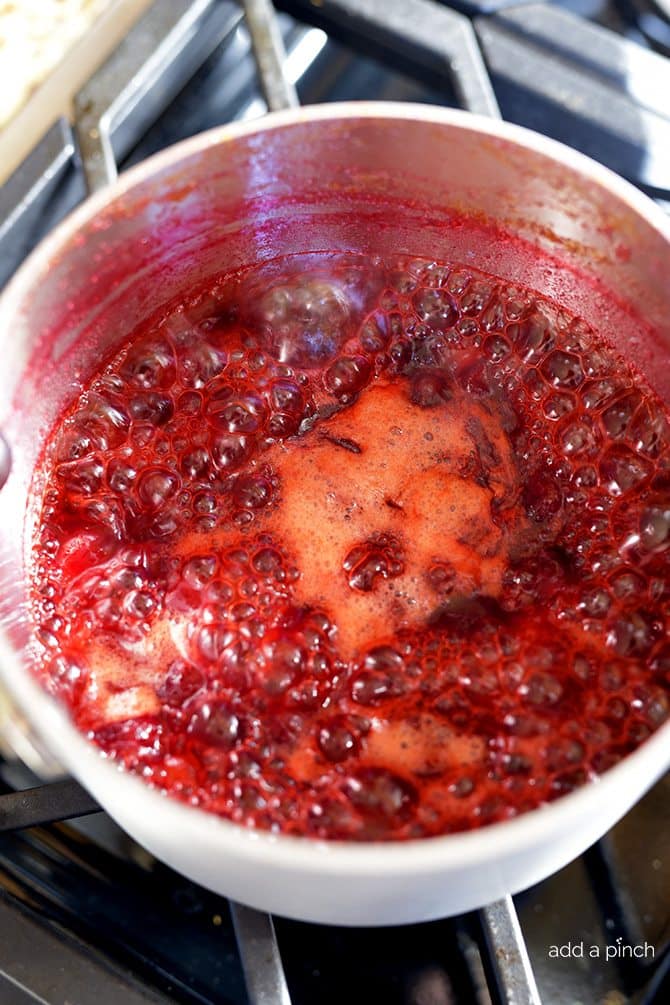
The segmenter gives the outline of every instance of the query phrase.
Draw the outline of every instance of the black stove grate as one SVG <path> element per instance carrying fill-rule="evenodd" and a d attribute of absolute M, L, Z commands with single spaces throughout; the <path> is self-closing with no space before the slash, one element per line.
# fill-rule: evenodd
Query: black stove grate
<path fill-rule="evenodd" d="M 385 1002 L 389 1005 L 442 1005 L 540 1002 L 527 961 L 524 934 L 545 1005 L 637 1002 L 641 1005 L 670 1001 L 670 776 L 593 850 L 539 887 L 475 914 L 424 925 L 373 930 L 332 928 L 276 919 L 215 897 L 147 857 L 101 814 L 86 821 L 10 833 L 10 829 L 96 809 L 71 781 L 22 796 L 0 795 L 0 925 L 0 1001 L 92 1004 L 164 1002 L 293 1005 Z M 263 91 L 270 106 L 291 102 L 294 84 L 302 102 L 371 96 L 458 105 L 536 128 L 597 158 L 670 206 L 670 62 L 666 57 L 670 33 L 661 0 L 568 0 L 563 6 L 498 0 L 459 0 L 448 6 L 432 0 L 280 0 L 279 34 L 287 56 L 270 33 L 267 0 L 249 0 L 253 41 L 264 70 Z M 75 125 L 59 120 L 0 192 L 0 285 L 10 276 L 32 247 L 83 197 L 115 176 L 117 162 L 123 168 L 180 139 L 218 123 L 264 112 L 241 7 L 229 0 L 158 0 L 77 98 Z M 576 942 L 615 947 L 617 938 L 630 945 L 650 941 L 655 960 L 603 962 L 548 959 L 548 946 Z M 0 765 L 6 789 L 26 785 L 12 764 Z"/>

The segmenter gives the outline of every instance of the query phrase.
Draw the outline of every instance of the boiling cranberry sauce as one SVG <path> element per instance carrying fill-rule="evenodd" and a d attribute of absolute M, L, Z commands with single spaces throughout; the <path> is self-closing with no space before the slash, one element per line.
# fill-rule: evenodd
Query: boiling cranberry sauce
<path fill-rule="evenodd" d="M 98 374 L 50 436 L 40 471 L 39 521 L 33 548 L 35 659 L 40 677 L 104 754 L 176 797 L 249 826 L 323 838 L 401 840 L 464 830 L 518 814 L 575 788 L 608 768 L 647 738 L 669 716 L 670 424 L 662 405 L 642 379 L 583 322 L 538 295 L 463 266 L 404 259 L 391 262 L 321 255 L 288 259 L 225 278 L 146 324 Z"/>

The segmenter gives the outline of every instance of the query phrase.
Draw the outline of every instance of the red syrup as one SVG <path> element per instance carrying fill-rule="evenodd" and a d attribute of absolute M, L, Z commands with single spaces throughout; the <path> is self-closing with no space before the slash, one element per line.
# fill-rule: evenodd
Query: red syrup
<path fill-rule="evenodd" d="M 670 443 L 668 414 L 647 384 L 582 321 L 538 295 L 467 267 L 405 259 L 392 262 L 325 256 L 294 257 L 226 278 L 145 324 L 98 374 L 52 432 L 39 469 L 38 526 L 32 554 L 35 668 L 48 689 L 67 706 L 76 725 L 109 757 L 181 800 L 249 826 L 322 838 L 356 840 L 406 839 L 462 831 L 517 815 L 584 784 L 637 747 L 667 718 L 670 707 Z"/>

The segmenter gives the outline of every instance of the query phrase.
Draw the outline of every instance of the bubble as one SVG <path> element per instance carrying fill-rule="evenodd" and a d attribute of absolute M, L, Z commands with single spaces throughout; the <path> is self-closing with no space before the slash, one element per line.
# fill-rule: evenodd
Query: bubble
<path fill-rule="evenodd" d="M 553 350 L 540 367 L 546 379 L 555 387 L 559 388 L 572 389 L 578 387 L 584 378 L 579 356 L 574 354 L 558 350 Z"/>
<path fill-rule="evenodd" d="M 506 323 L 506 319 L 504 305 L 500 299 L 493 299 L 481 316 L 480 322 L 482 329 L 486 332 L 502 331 Z M 502 337 L 489 340 L 497 345 L 497 350 L 494 356 L 501 358 L 509 352 L 509 345 Z"/>
<path fill-rule="evenodd" d="M 83 694 L 88 678 L 88 672 L 67 652 L 63 651 L 51 659 L 46 666 L 47 673 L 46 680 L 49 691 L 76 706 Z"/>
<path fill-rule="evenodd" d="M 530 703 L 537 706 L 553 706 L 559 701 L 563 693 L 563 688 L 560 682 L 554 675 L 543 672 L 531 674 L 526 684 L 520 689 Z"/>
<path fill-rule="evenodd" d="M 586 321 L 580 318 L 573 318 L 568 321 L 567 329 L 564 334 L 565 347 L 571 351 L 580 353 L 586 351 L 593 343 L 595 333 Z"/>
<path fill-rule="evenodd" d="M 76 460 L 85 456 L 93 450 L 94 446 L 91 438 L 86 431 L 81 429 L 70 426 L 65 428 L 60 436 L 57 440 L 57 446 L 56 457 L 58 461 L 65 462 Z"/>
<path fill-rule="evenodd" d="M 246 398 L 229 402 L 220 408 L 211 407 L 208 412 L 208 416 L 213 423 L 232 434 L 248 434 L 257 431 L 262 424 L 264 407 L 260 398 L 248 395 Z M 209 403 L 215 406 L 219 403 Z"/>
<path fill-rule="evenodd" d="M 353 732 L 346 727 L 346 719 L 335 719 L 318 729 L 317 742 L 320 750 L 329 761 L 340 762 L 355 754 L 358 747 L 357 739 Z"/>
<path fill-rule="evenodd" d="M 281 554 L 275 549 L 270 547 L 264 547 L 255 553 L 252 560 L 253 567 L 259 572 L 273 574 L 276 578 L 283 571 L 283 562 Z"/>
<path fill-rule="evenodd" d="M 144 585 L 146 578 L 146 573 L 144 569 L 138 566 L 126 565 L 112 576 L 112 583 L 123 590 L 129 590 L 138 589 Z"/>
<path fill-rule="evenodd" d="M 667 419 L 655 404 L 647 402 L 639 408 L 628 423 L 627 434 L 631 443 L 637 451 L 642 452 L 651 457 L 657 457 L 663 448 L 670 440 L 670 425 Z"/>
<path fill-rule="evenodd" d="M 387 646 L 381 646 L 373 649 L 365 656 L 362 670 L 353 680 L 351 691 L 353 699 L 360 704 L 373 705 L 392 697 L 396 697 L 405 693 L 407 686 L 404 671 L 404 661 L 398 652 Z"/>
<path fill-rule="evenodd" d="M 343 562 L 343 568 L 347 576 L 347 582 L 351 588 L 363 592 L 370 592 L 375 588 L 380 578 L 385 580 L 402 574 L 404 570 L 403 552 L 399 540 L 391 534 L 378 534 L 355 546 L 348 552 Z"/>
<path fill-rule="evenodd" d="M 267 428 L 269 436 L 281 439 L 289 437 L 298 432 L 301 422 L 301 417 L 294 414 L 275 412 L 270 418 L 268 422 Z"/>
<path fill-rule="evenodd" d="M 606 378 L 599 380 L 590 380 L 585 382 L 580 389 L 580 400 L 582 404 L 586 409 L 596 411 L 615 395 L 619 389 L 619 386 L 613 379 Z"/>
<path fill-rule="evenodd" d="M 653 624 L 645 613 L 639 612 L 628 612 L 614 622 L 609 631 L 607 639 L 608 645 L 620 656 L 635 656 L 647 654 L 656 640 L 656 632 Z"/>
<path fill-rule="evenodd" d="M 203 589 L 213 578 L 217 571 L 218 565 L 217 559 L 215 555 L 201 555 L 199 556 L 194 556 L 185 563 L 182 572 L 183 579 L 193 588 L 199 590 Z"/>
<path fill-rule="evenodd" d="M 127 614 L 136 619 L 140 620 L 144 620 L 150 617 L 156 609 L 156 602 L 151 594 L 145 591 L 141 591 L 137 590 L 130 593 L 126 596 L 124 603 L 124 609 Z"/>
<path fill-rule="evenodd" d="M 197 415 L 201 410 L 203 402 L 202 396 L 197 391 L 186 391 L 180 395 L 177 401 L 177 412 L 181 415 Z"/>
<path fill-rule="evenodd" d="M 613 439 L 624 438 L 627 434 L 630 423 L 640 403 L 640 396 L 636 393 L 631 393 L 617 399 L 601 412 L 601 420 L 606 434 Z"/>
<path fill-rule="evenodd" d="M 527 318 L 516 324 L 508 326 L 508 334 L 516 350 L 526 363 L 533 363 L 541 359 L 543 355 L 553 347 L 555 340 L 548 319 L 540 312 L 535 312 Z"/>
<path fill-rule="evenodd" d="M 568 393 L 556 393 L 548 396 L 544 401 L 543 410 L 547 418 L 554 419 L 559 419 L 571 412 L 575 409 L 576 402 L 574 396 Z"/>
<path fill-rule="evenodd" d="M 380 353 L 388 344 L 391 334 L 390 326 L 387 315 L 381 312 L 376 312 L 370 315 L 361 330 L 360 337 L 360 343 L 362 348 L 366 353 L 375 354 Z M 383 309 L 391 310 L 398 306 L 395 304 Z"/>
<path fill-rule="evenodd" d="M 134 342 L 129 349 L 120 369 L 120 374 L 123 379 L 138 387 L 150 390 L 167 389 L 173 385 L 176 375 L 176 369 L 174 353 L 167 340 L 151 336 Z"/>
<path fill-rule="evenodd" d="M 174 413 L 174 407 L 170 398 L 163 394 L 153 391 L 147 391 L 132 398 L 129 405 L 130 413 L 134 419 L 148 422 L 155 426 L 165 425 L 172 417 Z"/>
<path fill-rule="evenodd" d="M 457 577 L 456 569 L 449 562 L 442 560 L 433 564 L 428 571 L 426 577 L 432 589 L 440 596 L 446 596 L 451 593 L 456 583 Z"/>
<path fill-rule="evenodd" d="M 547 390 L 547 386 L 539 372 L 535 368 L 531 368 L 524 374 L 523 381 L 524 385 L 531 397 L 536 401 L 542 400 Z"/>
<path fill-rule="evenodd" d="M 417 315 L 428 327 L 430 331 L 445 332 L 452 328 L 458 318 L 458 312 L 455 300 L 448 291 L 442 288 L 430 288 L 422 287 L 415 293 L 412 301 Z"/>
<path fill-rule="evenodd" d="M 281 694 L 295 683 L 305 661 L 305 653 L 299 644 L 289 639 L 280 639 L 265 647 L 265 654 L 268 665 L 264 681 L 264 687 L 271 694 L 276 695 Z"/>
<path fill-rule="evenodd" d="M 107 465 L 107 481 L 110 488 L 116 492 L 125 495 L 131 488 L 137 475 L 136 469 L 130 464 L 124 461 L 118 459 L 112 458 Z"/>
<path fill-rule="evenodd" d="M 342 802 L 345 797 L 335 798 L 320 794 L 318 800 L 311 804 L 308 815 L 311 832 L 317 836 L 328 837 L 355 838 L 361 830 L 361 821 L 359 816 L 354 812 L 349 804 Z"/>
<path fill-rule="evenodd" d="M 456 324 L 455 329 L 459 335 L 469 338 L 474 337 L 479 335 L 479 327 L 477 323 L 474 319 L 467 317 L 461 317 Z"/>
<path fill-rule="evenodd" d="M 342 356 L 329 366 L 324 375 L 324 385 L 329 393 L 337 397 L 348 399 L 362 389 L 367 384 L 372 370 L 369 362 L 364 356 Z"/>
<path fill-rule="evenodd" d="M 189 479 L 193 479 L 205 477 L 209 472 L 212 460 L 208 451 L 203 447 L 196 447 L 183 455 L 180 460 L 180 468 L 183 474 Z"/>
<path fill-rule="evenodd" d="M 460 680 L 461 683 L 467 691 L 480 695 L 492 694 L 498 690 L 499 686 L 498 675 L 494 669 L 490 669 L 480 666 L 475 665 L 468 668 L 467 672 L 463 674 Z"/>
<path fill-rule="evenodd" d="M 506 339 L 500 335 L 496 335 L 488 337 L 483 344 L 483 350 L 488 357 L 495 363 L 499 363 L 509 355 L 510 351 L 510 346 Z"/>
<path fill-rule="evenodd" d="M 201 339 L 179 354 L 179 373 L 184 386 L 199 389 L 204 387 L 211 380 L 222 372 L 226 365 L 227 359 L 226 352 Z"/>
<path fill-rule="evenodd" d="M 208 663 L 217 664 L 221 662 L 227 653 L 234 654 L 234 646 L 238 639 L 237 633 L 216 623 L 206 623 L 197 631 L 197 652 Z"/>
<path fill-rule="evenodd" d="M 79 511 L 79 516 L 83 523 L 90 522 L 111 532 L 115 539 L 120 539 L 124 536 L 125 528 L 125 519 L 123 510 L 119 501 L 113 498 L 99 496 L 83 504 Z"/>
<path fill-rule="evenodd" d="M 560 771 L 583 762 L 586 755 L 586 747 L 578 740 L 565 737 L 559 737 L 554 739 L 544 752 L 548 770 L 553 772 Z"/>
<path fill-rule="evenodd" d="M 65 490 L 69 493 L 93 496 L 101 487 L 104 468 L 100 459 L 96 456 L 59 465 L 57 469 L 58 476 L 62 483 Z"/>
<path fill-rule="evenodd" d="M 237 478 L 233 488 L 232 496 L 236 505 L 243 508 L 253 510 L 261 509 L 269 504 L 273 497 L 273 487 L 269 478 L 259 475 L 244 475 Z"/>
<path fill-rule="evenodd" d="M 626 703 L 620 698 L 615 697 L 608 700 L 606 704 L 607 717 L 615 722 L 623 720 L 626 716 L 628 711 Z"/>
<path fill-rule="evenodd" d="M 148 447 L 154 437 L 156 431 L 155 427 L 148 423 L 143 423 L 135 422 L 131 431 L 131 440 L 133 444 L 141 449 Z"/>
<path fill-rule="evenodd" d="M 270 393 L 271 406 L 276 410 L 291 413 L 301 413 L 304 407 L 304 395 L 299 385 L 294 381 L 286 379 L 274 381 L 271 386 Z"/>
<path fill-rule="evenodd" d="M 210 514 L 215 512 L 217 508 L 217 501 L 216 496 L 209 492 L 200 492 L 193 498 L 193 508 L 195 513 L 205 515 Z"/>
<path fill-rule="evenodd" d="M 582 421 L 576 419 L 564 427 L 561 436 L 561 445 L 563 453 L 569 457 L 592 454 L 597 448 L 597 439 L 593 428 Z"/>
<path fill-rule="evenodd" d="M 463 314 L 470 316 L 478 314 L 484 311 L 495 292 L 495 286 L 487 280 L 475 279 L 471 278 L 467 285 L 465 292 L 460 296 L 460 307 Z M 452 284 L 448 284 L 450 289 Z"/>
<path fill-rule="evenodd" d="M 597 589 L 587 594 L 581 602 L 579 606 L 589 617 L 601 618 L 605 616 L 611 607 L 611 598 L 605 590 L 601 589 Z"/>
<path fill-rule="evenodd" d="M 274 285 L 262 296 L 255 316 L 265 331 L 267 348 L 273 351 L 281 362 L 307 369 L 321 366 L 336 355 L 350 334 L 351 324 L 350 306 L 342 288 L 324 279 L 297 276 L 292 282 Z"/>
<path fill-rule="evenodd" d="M 635 571 L 631 570 L 629 571 L 623 571 L 611 577 L 611 584 L 613 595 L 618 599 L 623 600 L 643 595 L 646 590 L 647 586 L 646 582 L 642 575 Z"/>
<path fill-rule="evenodd" d="M 583 465 L 575 470 L 573 478 L 574 484 L 579 488 L 592 488 L 598 485 L 598 474 L 595 468 L 591 465 Z"/>
<path fill-rule="evenodd" d="M 670 546 L 670 499 L 667 505 L 656 505 L 648 507 L 643 511 L 640 521 L 640 540 L 643 547 L 649 551 L 660 551 Z"/>
<path fill-rule="evenodd" d="M 611 495 L 618 496 L 635 488 L 648 478 L 652 470 L 650 463 L 625 445 L 609 447 L 601 458 L 599 467 L 601 480 Z"/>
<path fill-rule="evenodd" d="M 249 437 L 244 435 L 224 435 L 215 436 L 212 442 L 211 452 L 214 462 L 219 469 L 227 471 L 236 469 L 250 456 L 253 442 Z"/>
<path fill-rule="evenodd" d="M 164 506 L 178 491 L 180 484 L 178 476 L 167 469 L 156 467 L 148 467 L 141 476 L 138 483 L 138 496 L 142 503 L 150 509 L 157 510 Z"/>
<path fill-rule="evenodd" d="M 296 433 L 307 410 L 304 394 L 297 382 L 287 379 L 274 381 L 270 389 L 270 403 L 273 413 L 268 424 L 268 431 L 272 436 L 281 437 L 289 436 Z"/>
<path fill-rule="evenodd" d="M 660 727 L 667 720 L 670 715 L 670 699 L 664 689 L 656 685 L 645 685 L 645 689 L 640 691 L 641 713 L 653 729 Z"/>
<path fill-rule="evenodd" d="M 112 449 L 124 443 L 128 434 L 129 418 L 124 409 L 97 394 L 89 393 L 85 403 L 75 416 L 74 423 L 91 441 L 94 446 L 101 450 Z"/>

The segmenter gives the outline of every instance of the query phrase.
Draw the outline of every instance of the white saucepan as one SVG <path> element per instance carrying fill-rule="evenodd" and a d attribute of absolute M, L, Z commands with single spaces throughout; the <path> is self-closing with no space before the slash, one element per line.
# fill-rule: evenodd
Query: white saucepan
<path fill-rule="evenodd" d="M 148 315 L 207 275 L 294 252 L 342 250 L 384 254 L 404 253 L 464 261 L 555 298 L 593 323 L 638 367 L 665 401 L 670 401 L 670 226 L 658 208 L 626 182 L 578 153 L 524 129 L 430 106 L 357 103 L 305 108 L 217 129 L 170 148 L 123 175 L 112 187 L 88 200 L 42 243 L 7 287 L 0 304 L 0 426 L 12 450 L 12 472 L 0 495 L 0 676 L 14 699 L 57 758 L 133 838 L 171 866 L 204 886 L 251 906 L 302 919 L 341 924 L 389 924 L 413 922 L 472 909 L 535 883 L 573 859 L 612 826 L 670 765 L 670 722 L 598 781 L 516 819 L 463 834 L 402 843 L 360 844 L 279 837 L 247 830 L 166 797 L 116 767 L 74 729 L 67 716 L 29 675 L 24 654 L 31 628 L 26 613 L 26 541 L 34 519 L 28 504 L 31 473 L 50 427 L 100 361 Z M 463 214 L 481 226 L 479 231 L 451 225 Z"/>

